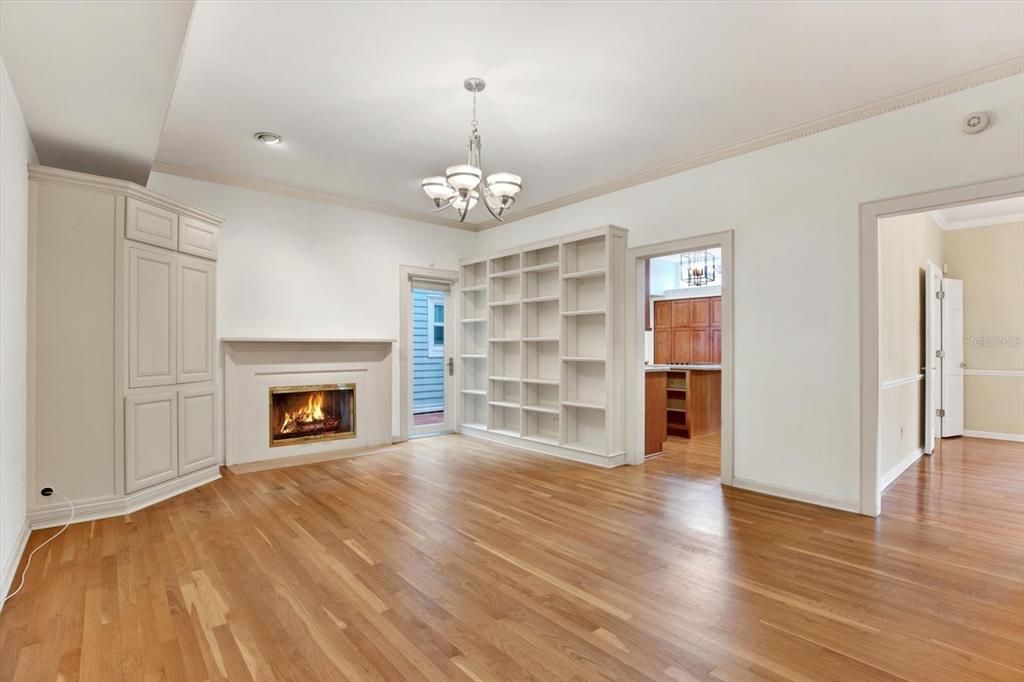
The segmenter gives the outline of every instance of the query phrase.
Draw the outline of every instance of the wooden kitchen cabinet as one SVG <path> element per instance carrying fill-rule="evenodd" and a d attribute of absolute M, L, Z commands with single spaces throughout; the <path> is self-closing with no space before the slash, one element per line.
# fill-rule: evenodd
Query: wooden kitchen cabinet
<path fill-rule="evenodd" d="M 714 328 L 720 328 L 722 319 L 722 300 L 720 296 L 710 298 L 710 326 Z"/>
<path fill-rule="evenodd" d="M 654 325 L 656 330 L 660 328 L 666 329 L 672 326 L 671 317 L 671 311 L 672 301 L 658 301 L 654 303 Z"/>
<path fill-rule="evenodd" d="M 656 327 L 654 333 L 654 364 L 668 364 L 672 362 L 672 349 L 671 330 L 667 328 L 660 329 Z"/>
<path fill-rule="evenodd" d="M 654 363 L 659 364 L 717 363 L 721 360 L 721 297 L 705 297 L 701 298 L 655 301 L 654 306 Z"/>
<path fill-rule="evenodd" d="M 710 298 L 698 298 L 690 300 L 689 325 L 692 329 L 703 329 L 708 327 L 710 318 Z"/>
<path fill-rule="evenodd" d="M 710 330 L 706 328 L 690 329 L 690 362 L 695 363 L 710 363 L 712 355 L 711 348 Z"/>
<path fill-rule="evenodd" d="M 673 327 L 671 331 L 671 356 L 670 364 L 684 364 L 692 362 L 691 347 L 691 330 L 687 328 L 677 328 Z"/>
<path fill-rule="evenodd" d="M 647 372 L 645 379 L 646 396 L 645 401 L 645 455 L 662 452 L 664 442 L 667 438 L 667 372 Z"/>
<path fill-rule="evenodd" d="M 722 330 L 713 328 L 714 329 L 710 329 L 711 347 L 711 363 L 720 363 L 721 361 Z"/>
<path fill-rule="evenodd" d="M 690 300 L 686 299 L 684 300 L 673 300 L 670 302 L 671 306 L 671 323 L 672 327 L 688 327 L 690 324 Z"/>

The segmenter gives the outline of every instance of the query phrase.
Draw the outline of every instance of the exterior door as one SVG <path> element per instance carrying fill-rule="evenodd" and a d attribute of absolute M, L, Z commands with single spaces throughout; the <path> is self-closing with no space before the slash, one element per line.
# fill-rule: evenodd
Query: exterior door
<path fill-rule="evenodd" d="M 942 347 L 941 311 L 942 271 L 938 265 L 930 262 L 926 266 L 926 279 L 924 309 L 925 317 L 925 352 L 922 370 L 924 376 L 925 392 L 924 427 L 924 454 L 931 454 L 934 450 L 936 438 L 940 432 L 941 421 L 936 413 L 941 404 L 941 364 L 938 354 Z"/>
<path fill-rule="evenodd" d="M 412 323 L 411 392 L 412 426 L 410 433 L 415 436 L 432 435 L 453 431 L 454 418 L 453 409 L 454 341 L 453 326 L 454 312 L 451 308 L 450 284 L 412 279 L 411 283 L 412 289 Z"/>
<path fill-rule="evenodd" d="M 963 284 L 961 280 L 943 277 L 942 318 L 942 385 L 941 394 L 942 406 L 941 437 L 963 436 L 964 421 L 963 408 L 964 372 L 965 367 L 963 349 Z"/>
<path fill-rule="evenodd" d="M 128 309 L 127 313 L 129 366 L 129 386 L 133 388 L 174 384 L 177 380 L 176 363 L 177 359 L 176 344 L 176 277 L 177 273 L 176 254 L 160 249 L 127 242 L 128 282 Z"/>

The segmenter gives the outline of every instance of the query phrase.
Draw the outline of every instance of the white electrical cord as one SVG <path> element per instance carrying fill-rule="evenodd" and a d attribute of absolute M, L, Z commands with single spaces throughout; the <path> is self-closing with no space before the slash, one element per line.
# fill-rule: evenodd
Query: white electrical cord
<path fill-rule="evenodd" d="M 53 494 L 57 495 L 64 499 L 69 505 L 71 510 L 71 514 L 67 523 L 55 534 L 37 547 L 30 553 L 17 588 L 7 596 L 0 603 L 2 605 L 19 593 L 24 586 L 26 577 L 33 557 L 37 552 L 57 538 L 70 526 L 74 519 L 75 510 L 72 502 L 66 497 L 60 493 L 54 492 Z"/>

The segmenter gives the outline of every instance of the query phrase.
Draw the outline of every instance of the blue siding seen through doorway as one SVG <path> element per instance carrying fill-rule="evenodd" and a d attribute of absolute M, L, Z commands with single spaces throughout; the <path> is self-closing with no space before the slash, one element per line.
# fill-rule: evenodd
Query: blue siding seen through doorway
<path fill-rule="evenodd" d="M 444 410 L 444 372 L 446 356 L 429 357 L 428 335 L 431 331 L 428 324 L 428 296 L 444 296 L 444 292 L 413 288 L 413 414 Z"/>

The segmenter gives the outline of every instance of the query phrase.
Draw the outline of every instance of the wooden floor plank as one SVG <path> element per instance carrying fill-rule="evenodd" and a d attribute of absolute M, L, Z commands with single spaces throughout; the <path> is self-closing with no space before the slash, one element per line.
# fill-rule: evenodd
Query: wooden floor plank
<path fill-rule="evenodd" d="M 0 680 L 498 680 L 781 680 L 1024 680 L 1024 445 L 967 438 L 946 440 L 937 454 L 919 460 L 883 494 L 883 515 L 873 519 L 723 487 L 718 481 L 718 437 L 668 440 L 664 453 L 639 467 L 600 470 L 460 436 L 446 436 L 403 443 L 366 457 L 243 474 L 225 473 L 225 478 L 126 517 L 77 524 L 36 556 L 23 591 L 0 612 Z M 53 533 L 33 532 L 28 551 Z"/>

